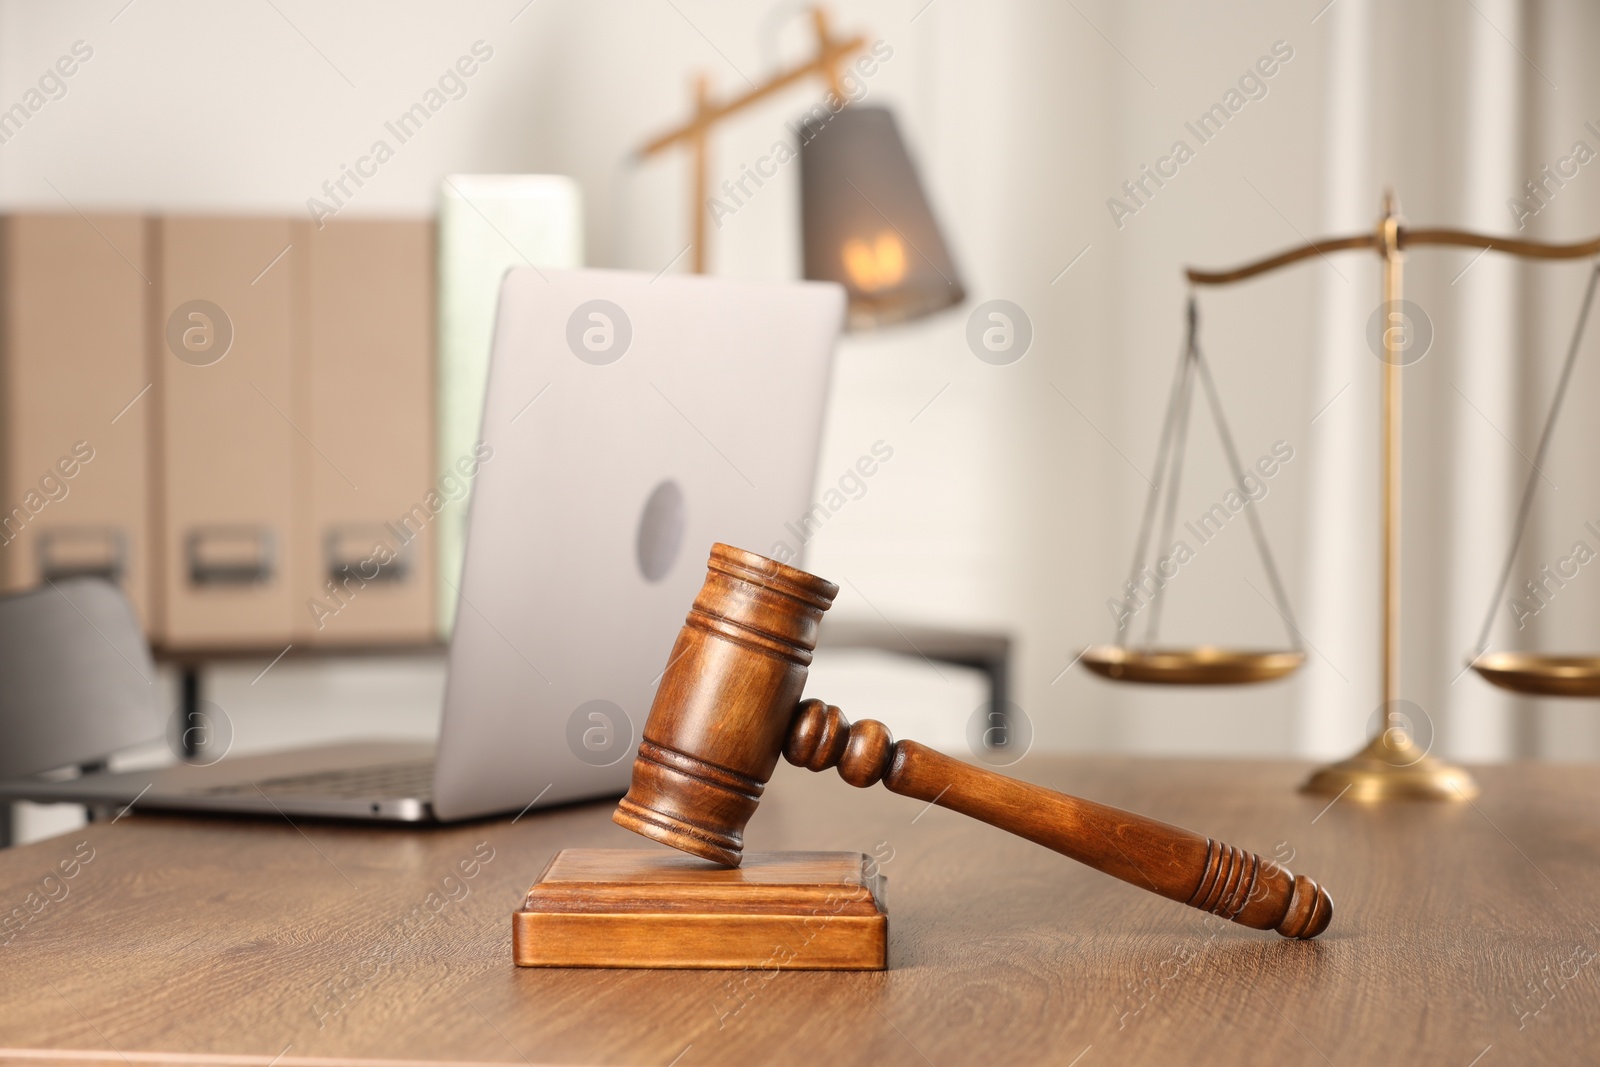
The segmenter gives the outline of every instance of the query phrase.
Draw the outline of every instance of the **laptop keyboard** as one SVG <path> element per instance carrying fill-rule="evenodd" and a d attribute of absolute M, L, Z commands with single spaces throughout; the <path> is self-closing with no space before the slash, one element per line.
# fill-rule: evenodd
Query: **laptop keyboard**
<path fill-rule="evenodd" d="M 251 795 L 258 789 L 269 797 L 323 797 L 335 799 L 390 799 L 430 797 L 434 770 L 434 760 L 425 759 L 349 770 L 340 770 L 270 778 L 244 783 L 230 783 L 196 791 L 199 795 L 216 796 Z"/>

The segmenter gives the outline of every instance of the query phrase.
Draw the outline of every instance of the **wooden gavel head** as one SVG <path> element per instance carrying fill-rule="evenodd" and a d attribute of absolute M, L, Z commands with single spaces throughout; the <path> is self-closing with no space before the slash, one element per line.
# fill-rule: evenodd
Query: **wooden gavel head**
<path fill-rule="evenodd" d="M 619 825 L 689 853 L 731 866 L 740 864 L 745 829 L 781 754 L 803 691 L 820 620 L 839 591 L 835 583 L 720 542 L 712 547 L 706 578 L 674 646 L 645 725 L 628 792 L 612 816 Z"/>

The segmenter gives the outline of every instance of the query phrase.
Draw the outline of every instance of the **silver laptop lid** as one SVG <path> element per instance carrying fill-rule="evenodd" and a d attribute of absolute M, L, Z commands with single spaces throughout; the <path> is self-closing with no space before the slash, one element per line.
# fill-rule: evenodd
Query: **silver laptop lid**
<path fill-rule="evenodd" d="M 831 357 L 844 313 L 844 291 L 833 284 L 773 284 L 611 271 L 540 272 L 532 268 L 509 271 L 502 285 L 479 454 L 470 511 L 465 566 L 451 651 L 432 805 L 440 819 L 455 819 L 623 792 L 659 674 L 703 576 L 707 551 L 718 540 L 764 552 L 795 538 L 784 527 L 805 515 L 813 485 Z"/>

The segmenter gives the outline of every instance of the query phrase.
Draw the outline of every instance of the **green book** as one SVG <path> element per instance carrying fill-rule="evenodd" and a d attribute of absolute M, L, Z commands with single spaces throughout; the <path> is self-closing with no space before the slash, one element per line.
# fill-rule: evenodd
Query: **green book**
<path fill-rule="evenodd" d="M 457 461 L 472 454 L 480 432 L 495 315 L 501 280 L 508 269 L 530 265 L 543 269 L 572 269 L 583 264 L 583 227 L 581 194 L 576 181 L 560 175 L 448 175 L 442 181 L 438 223 L 437 472 L 441 478 L 456 471 Z M 439 513 L 435 537 L 439 568 L 439 625 L 441 637 L 448 639 L 453 626 L 464 551 L 469 493 Z"/>

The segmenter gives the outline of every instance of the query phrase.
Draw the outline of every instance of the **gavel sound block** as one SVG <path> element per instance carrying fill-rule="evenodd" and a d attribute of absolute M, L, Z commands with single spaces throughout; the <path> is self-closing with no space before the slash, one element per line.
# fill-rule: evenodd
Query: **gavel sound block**
<path fill-rule="evenodd" d="M 884 878 L 867 855 L 847 852 L 752 852 L 741 867 L 714 866 L 688 855 L 636 849 L 566 849 L 554 856 L 513 918 L 513 959 L 520 966 L 796 970 L 882 970 L 887 964 L 887 915 L 884 905 Z"/>
<path fill-rule="evenodd" d="M 835 767 L 847 782 L 861 788 L 881 781 L 893 792 L 942 806 L 1031 840 L 1131 884 L 1254 929 L 1273 929 L 1288 938 L 1310 939 L 1325 930 L 1332 916 L 1332 898 L 1314 882 L 1246 851 L 1191 831 L 973 767 L 912 741 L 895 742 L 884 725 L 870 719 L 851 725 L 837 708 L 816 700 L 800 701 L 821 619 L 839 588 L 821 578 L 722 543 L 712 547 L 707 576 L 676 642 L 646 723 L 628 791 L 612 818 L 627 829 L 732 869 L 742 863 L 744 827 L 756 808 L 780 756 L 816 772 Z"/>

